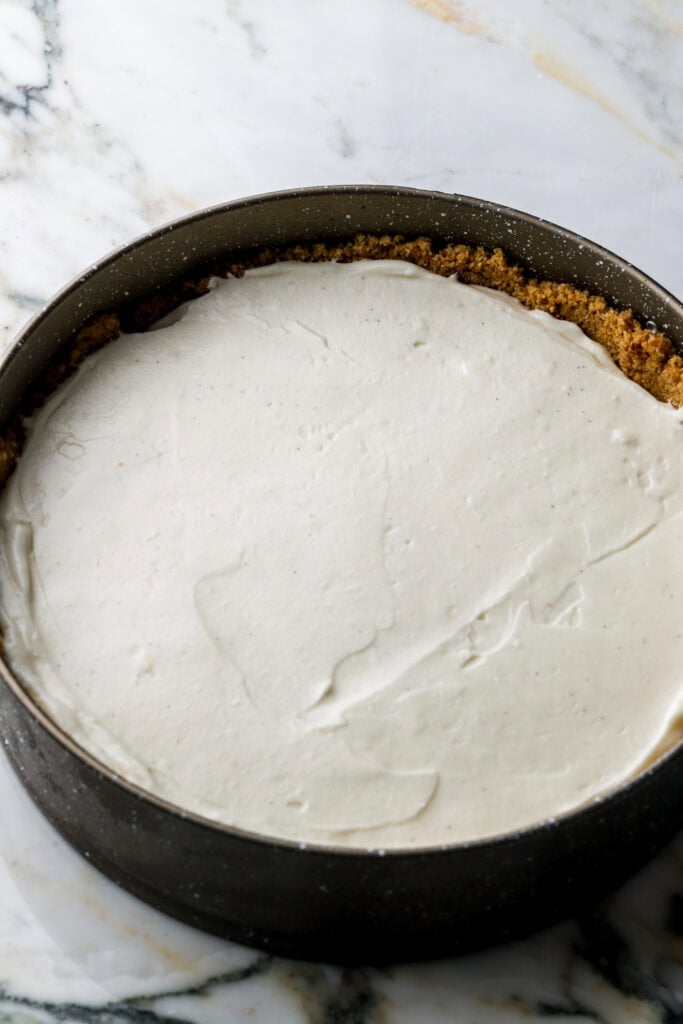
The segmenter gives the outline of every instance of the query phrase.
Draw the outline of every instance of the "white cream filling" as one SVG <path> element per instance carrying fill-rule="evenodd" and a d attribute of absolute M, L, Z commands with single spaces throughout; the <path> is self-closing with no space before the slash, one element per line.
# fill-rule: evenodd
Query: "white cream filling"
<path fill-rule="evenodd" d="M 683 648 L 683 472 L 680 416 L 629 381 L 577 327 L 524 309 L 511 299 L 394 261 L 350 264 L 276 264 L 218 284 L 170 326 L 115 341 L 90 359 L 35 417 L 25 453 L 1 500 L 2 617 L 10 659 L 45 707 L 83 746 L 127 778 L 189 810 L 266 835 L 360 847 L 427 846 L 500 834 L 563 812 L 606 792 L 638 770 L 681 711 Z"/>

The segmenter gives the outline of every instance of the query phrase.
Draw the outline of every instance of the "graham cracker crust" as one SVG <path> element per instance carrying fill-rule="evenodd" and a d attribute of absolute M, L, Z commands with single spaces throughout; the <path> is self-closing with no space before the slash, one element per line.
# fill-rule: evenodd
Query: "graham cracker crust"
<path fill-rule="evenodd" d="M 408 240 L 400 236 L 358 234 L 353 240 L 341 243 L 319 243 L 261 250 L 235 259 L 228 257 L 204 266 L 196 276 L 178 281 L 131 305 L 96 316 L 75 334 L 25 397 L 12 423 L 6 427 L 0 440 L 0 487 L 7 481 L 20 455 L 25 435 L 25 420 L 52 392 L 72 374 L 85 357 L 124 333 L 143 332 L 179 305 L 208 291 L 211 277 L 241 277 L 248 269 L 288 260 L 309 262 L 332 261 L 347 262 L 363 259 L 390 259 L 407 261 L 441 276 L 457 275 L 463 282 L 493 288 L 512 296 L 528 308 L 540 310 L 579 326 L 588 337 L 602 345 L 622 372 L 662 402 L 683 406 L 683 361 L 667 336 L 643 328 L 631 310 L 617 311 L 605 299 L 568 283 L 537 280 L 528 276 L 521 267 L 509 261 L 501 249 L 488 250 L 463 244 L 451 244 L 439 247 L 426 237 Z"/>

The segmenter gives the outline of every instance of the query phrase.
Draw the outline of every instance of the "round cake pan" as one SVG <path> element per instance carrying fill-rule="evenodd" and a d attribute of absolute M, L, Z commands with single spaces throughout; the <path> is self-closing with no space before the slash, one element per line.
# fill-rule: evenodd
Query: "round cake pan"
<path fill-rule="evenodd" d="M 376 963 L 429 958 L 491 944 L 526 933 L 568 915 L 616 887 L 675 832 L 683 810 L 683 750 L 678 745 L 647 770 L 605 798 L 558 819 L 494 839 L 423 850 L 356 851 L 278 841 L 215 824 L 157 799 L 122 779 L 81 749 L 42 711 L 4 661 L 0 663 L 0 724 L 6 753 L 30 795 L 60 833 L 106 875 L 153 905 L 195 926 L 277 954 L 342 963 Z M 37 376 L 79 327 L 93 316 L 155 291 L 203 264 L 228 253 L 314 240 L 347 240 L 359 232 L 386 233 L 503 248 L 507 255 L 540 278 L 574 283 L 660 326 L 683 352 L 683 306 L 652 280 L 608 251 L 564 229 L 516 211 L 469 197 L 386 187 L 346 186 L 302 190 L 254 197 L 201 211 L 153 232 L 110 255 L 67 286 L 23 330 L 0 370 L 0 424 L 8 422 Z"/>

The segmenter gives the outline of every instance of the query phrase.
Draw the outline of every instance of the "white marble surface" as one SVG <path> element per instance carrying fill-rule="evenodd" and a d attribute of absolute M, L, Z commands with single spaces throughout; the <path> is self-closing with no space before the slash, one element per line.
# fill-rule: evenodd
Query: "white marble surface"
<path fill-rule="evenodd" d="M 677 294 L 683 293 L 680 239 L 683 217 L 683 4 L 678 0 L 360 0 L 34 0 L 0 0 L 0 325 L 7 344 L 20 323 L 73 274 L 114 246 L 156 224 L 203 205 L 275 188 L 348 182 L 404 184 L 470 193 L 528 210 L 577 230 L 626 256 Z M 591 1021 L 620 1024 L 683 1020 L 683 840 L 674 845 L 613 901 L 590 916 L 510 948 L 446 963 L 382 971 L 345 971 L 273 961 L 179 926 L 117 890 L 63 844 L 35 811 L 2 760 L 0 767 L 0 1021 L 8 1024 L 250 1021 L 277 1024 L 434 1024 L 438 1022 Z"/>

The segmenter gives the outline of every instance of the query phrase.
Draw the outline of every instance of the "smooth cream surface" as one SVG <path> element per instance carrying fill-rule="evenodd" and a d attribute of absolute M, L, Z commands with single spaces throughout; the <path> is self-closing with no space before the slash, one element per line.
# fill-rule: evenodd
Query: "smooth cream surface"
<path fill-rule="evenodd" d="M 132 782 L 207 817 L 273 836 L 361 847 L 425 846 L 489 836 L 555 816 L 613 788 L 640 768 L 681 712 L 683 685 L 683 467 L 680 416 L 626 379 L 579 329 L 500 296 L 393 261 L 349 264 L 284 264 L 250 271 L 244 279 L 223 281 L 164 328 L 119 339 L 88 360 L 35 417 L 25 453 L 1 501 L 2 615 L 10 659 L 47 709 L 82 745 Z"/>

